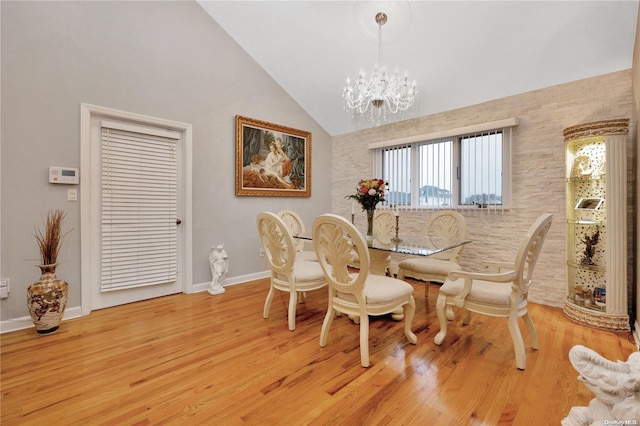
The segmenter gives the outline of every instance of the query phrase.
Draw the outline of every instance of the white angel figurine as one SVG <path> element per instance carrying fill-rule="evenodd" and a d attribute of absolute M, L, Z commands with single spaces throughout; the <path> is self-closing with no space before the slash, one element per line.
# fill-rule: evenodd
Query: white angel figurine
<path fill-rule="evenodd" d="M 212 274 L 212 279 L 208 293 L 212 295 L 220 294 L 225 292 L 223 286 L 228 270 L 228 255 L 222 245 L 211 246 L 209 258 Z"/>

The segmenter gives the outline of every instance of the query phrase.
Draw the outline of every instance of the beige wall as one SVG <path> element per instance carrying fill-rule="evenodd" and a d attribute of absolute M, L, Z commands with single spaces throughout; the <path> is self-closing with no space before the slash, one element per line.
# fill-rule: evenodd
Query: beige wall
<path fill-rule="evenodd" d="M 10 279 L 11 291 L 9 298 L 0 301 L 0 319 L 4 321 L 28 316 L 25 296 L 27 286 L 38 279 L 38 249 L 32 234 L 36 225 L 40 226 L 49 208 L 61 208 L 68 212 L 64 225 L 71 230 L 63 243 L 57 275 L 70 283 L 68 314 L 78 307 L 81 301 L 80 262 L 91 258 L 92 253 L 80 253 L 80 203 L 66 201 L 66 186 L 48 184 L 48 166 L 80 167 L 80 103 L 86 103 L 193 124 L 193 284 L 208 283 L 212 278 L 207 254 L 212 244 L 224 244 L 230 259 L 228 280 L 242 280 L 268 270 L 265 258 L 259 256 L 259 242 L 255 226 L 256 213 L 265 210 L 295 209 L 308 222 L 330 205 L 330 188 L 321 184 L 330 166 L 330 136 L 243 50 L 216 23 L 195 1 L 95 2 L 21 2 L 1 1 L 2 154 L 1 163 L 1 277 Z M 311 198 L 235 197 L 235 114 L 312 132 L 313 189 Z"/>
<path fill-rule="evenodd" d="M 463 212 L 469 224 L 470 238 L 475 242 L 463 249 L 461 261 L 464 267 L 473 269 L 481 259 L 512 260 L 521 237 L 540 214 L 547 212 L 554 214 L 554 221 L 537 267 L 530 295 L 531 301 L 559 307 L 564 305 L 567 275 L 566 270 L 565 157 L 563 131 L 566 127 L 590 121 L 633 116 L 633 100 L 631 94 L 631 71 L 627 70 L 522 94 L 456 110 L 339 136 L 333 138 L 332 169 L 332 211 L 346 216 L 350 214 L 351 203 L 343 197 L 354 192 L 359 179 L 372 177 L 371 161 L 366 149 L 369 143 L 428 133 L 517 116 L 521 122 L 513 131 L 512 166 L 512 208 L 504 214 L 490 215 L 475 210 Z M 430 212 L 408 212 L 401 215 L 401 233 L 418 232 L 420 225 Z M 362 226 L 364 222 L 364 214 L 358 214 L 357 219 Z M 630 161 L 633 144 L 629 143 Z"/>

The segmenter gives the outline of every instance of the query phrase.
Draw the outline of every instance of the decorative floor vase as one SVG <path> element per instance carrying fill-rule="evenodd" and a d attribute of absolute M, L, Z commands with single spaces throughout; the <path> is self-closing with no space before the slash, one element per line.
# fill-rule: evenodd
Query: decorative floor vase
<path fill-rule="evenodd" d="M 371 208 L 366 210 L 367 218 L 367 231 L 366 238 L 367 244 L 368 246 L 372 246 L 373 242 L 373 227 L 375 211 L 375 208 Z"/>
<path fill-rule="evenodd" d="M 58 279 L 55 274 L 55 270 L 58 264 L 52 264 L 50 265 L 37 265 L 41 270 L 41 275 L 40 280 L 30 285 L 27 290 L 27 303 L 30 314 L 35 327 L 38 334 L 44 335 L 53 333 L 57 331 L 60 325 L 66 305 L 68 293 L 68 282 Z"/>

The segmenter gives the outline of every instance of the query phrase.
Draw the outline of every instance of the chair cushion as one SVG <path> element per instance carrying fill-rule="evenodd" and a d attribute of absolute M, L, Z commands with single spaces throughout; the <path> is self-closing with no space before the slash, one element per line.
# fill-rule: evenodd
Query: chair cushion
<path fill-rule="evenodd" d="M 444 260 L 428 258 L 411 258 L 399 262 L 398 267 L 403 269 L 412 271 L 423 274 L 441 275 L 445 278 L 452 270 L 461 270 L 462 268 L 456 262 Z"/>
<path fill-rule="evenodd" d="M 294 264 L 293 271 L 294 278 L 297 283 L 313 282 L 315 281 L 324 280 L 325 276 L 319 262 L 315 261 L 300 261 L 296 260 Z M 286 281 L 286 275 L 278 274 L 278 278 Z"/>
<path fill-rule="evenodd" d="M 376 275 L 370 274 L 367 278 L 363 293 L 367 304 L 371 306 L 380 303 L 388 303 L 397 300 L 403 300 L 413 293 L 413 287 L 408 283 L 404 281 L 382 275 Z M 339 291 L 337 296 L 352 303 L 359 303 L 352 293 L 344 293 Z M 351 274 L 352 276 L 358 274 Z"/>
<path fill-rule="evenodd" d="M 498 307 L 510 307 L 511 283 L 500 283 L 478 280 L 473 280 L 471 290 L 465 299 L 468 301 Z M 440 288 L 440 293 L 450 297 L 453 297 L 461 293 L 464 287 L 464 279 L 460 278 L 454 281 L 447 278 L 444 283 Z"/>
<path fill-rule="evenodd" d="M 414 290 L 413 286 L 401 280 L 385 276 L 369 274 L 363 292 L 368 304 L 386 303 L 390 301 L 404 299 L 413 294 Z"/>
<path fill-rule="evenodd" d="M 315 251 L 309 250 L 303 250 L 305 251 L 297 252 L 296 255 L 296 261 L 317 261 L 317 257 Z"/>
<path fill-rule="evenodd" d="M 387 303 L 391 301 L 405 299 L 414 292 L 414 288 L 409 284 L 401 280 L 385 276 L 369 274 L 363 292 L 367 305 L 373 305 L 381 303 Z M 339 292 L 339 297 L 357 304 L 355 296 Z"/>

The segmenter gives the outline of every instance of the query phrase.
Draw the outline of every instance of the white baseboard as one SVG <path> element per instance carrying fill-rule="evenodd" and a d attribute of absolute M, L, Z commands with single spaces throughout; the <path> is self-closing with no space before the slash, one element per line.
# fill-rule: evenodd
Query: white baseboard
<path fill-rule="evenodd" d="M 227 287 L 252 281 L 269 277 L 270 275 L 270 271 L 264 271 L 260 272 L 226 279 L 224 282 L 223 287 Z M 197 283 L 192 286 L 193 293 L 200 292 L 208 290 L 210 286 L 210 282 L 206 282 L 202 283 Z"/>
<path fill-rule="evenodd" d="M 32 320 L 30 316 L 16 318 L 0 322 L 0 333 L 5 333 L 19 330 L 34 327 Z M 78 305 L 78 307 L 67 307 L 64 312 L 63 317 L 63 321 L 69 319 L 81 317 L 81 309 Z"/>
<path fill-rule="evenodd" d="M 23 329 L 34 327 L 30 316 L 23 317 L 6 320 L 0 322 L 0 334 Z M 223 285 L 225 287 L 269 277 L 271 271 L 265 271 L 226 279 Z M 66 307 L 63 317 L 63 321 L 69 319 L 81 317 L 81 307 L 77 306 L 78 307 Z M 206 282 L 204 283 L 194 284 L 192 287 L 192 293 L 207 291 L 210 286 L 210 282 Z"/>

